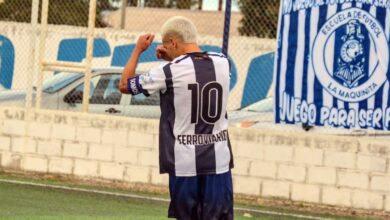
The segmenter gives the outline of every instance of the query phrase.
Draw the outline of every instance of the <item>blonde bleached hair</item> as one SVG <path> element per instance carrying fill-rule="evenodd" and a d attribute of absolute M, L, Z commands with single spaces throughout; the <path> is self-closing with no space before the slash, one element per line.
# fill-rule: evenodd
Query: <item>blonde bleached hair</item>
<path fill-rule="evenodd" d="M 166 21 L 163 25 L 161 29 L 161 34 L 162 38 L 169 37 L 177 37 L 183 40 L 184 43 L 197 43 L 197 31 L 195 26 L 192 21 L 184 17 L 180 16 L 174 16 Z"/>

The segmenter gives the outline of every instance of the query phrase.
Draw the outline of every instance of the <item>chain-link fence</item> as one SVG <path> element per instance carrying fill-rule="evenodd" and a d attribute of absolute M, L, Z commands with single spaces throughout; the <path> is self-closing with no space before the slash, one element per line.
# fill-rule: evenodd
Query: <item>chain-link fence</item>
<path fill-rule="evenodd" d="M 92 64 L 93 70 L 90 86 L 89 112 L 114 115 L 156 118 L 160 115 L 158 96 L 147 98 L 141 94 L 133 97 L 119 93 L 118 87 L 121 71 L 131 54 L 139 35 L 148 32 L 156 34 L 156 38 L 150 49 L 142 55 L 137 72 L 142 73 L 161 63 L 154 55 L 154 50 L 161 41 L 159 34 L 162 24 L 169 18 L 176 15 L 186 16 L 195 23 L 199 35 L 198 42 L 203 50 L 221 52 L 223 43 L 226 0 L 124 0 L 97 0 L 93 57 Z M 286 128 L 273 124 L 273 75 L 279 5 L 280 0 L 232 0 L 230 19 L 228 54 L 232 61 L 232 71 L 228 109 L 231 113 L 231 120 L 235 125 L 247 127 L 270 126 L 274 129 L 285 129 L 304 130 L 299 127 Z M 39 29 L 35 30 L 31 27 L 32 3 L 36 0 L 0 0 L 0 51 L 1 55 L 0 84 L 6 92 L 0 95 L 0 104 L 25 106 L 26 95 L 29 87 L 35 87 L 39 79 L 33 70 L 38 60 L 32 60 L 33 48 L 38 49 L 39 42 L 30 36 L 39 36 Z M 82 63 L 86 60 L 88 15 L 90 0 L 49 0 L 48 33 L 46 40 L 44 61 L 52 62 L 61 61 Z M 81 111 L 84 87 L 84 74 L 53 71 L 44 73 L 42 108 Z M 38 23 L 41 19 L 42 0 L 40 0 Z M 31 78 L 27 77 L 31 73 Z"/>
<path fill-rule="evenodd" d="M 125 65 L 135 44 L 138 34 L 148 32 L 157 34 L 155 42 L 149 52 L 145 53 L 138 68 L 138 72 L 144 72 L 161 62 L 155 58 L 153 50 L 161 40 L 158 34 L 163 23 L 169 18 L 176 15 L 182 15 L 194 21 L 199 33 L 199 43 L 204 50 L 221 52 L 224 31 L 225 1 L 163 0 L 149 0 L 139 1 L 129 0 L 125 2 L 118 0 L 97 0 L 96 25 L 93 58 L 94 73 L 90 85 L 90 111 L 122 115 L 132 112 L 141 112 L 138 116 L 159 117 L 158 96 L 154 100 L 143 97 L 128 97 L 116 92 L 121 67 Z M 229 55 L 233 62 L 233 67 L 229 105 L 229 110 L 239 109 L 265 98 L 269 95 L 272 81 L 273 54 L 263 55 L 275 49 L 274 39 L 276 31 L 278 1 L 271 0 L 266 3 L 257 1 L 233 1 L 230 28 L 230 34 Z M 14 56 L 9 58 L 14 61 L 13 67 L 8 67 L 7 72 L 4 61 L 2 67 L 1 84 L 7 89 L 13 90 L 20 89 L 27 91 L 28 86 L 37 86 L 37 76 L 33 76 L 32 82 L 27 80 L 26 73 L 32 73 L 32 64 L 36 65 L 37 60 L 31 61 L 31 50 L 38 47 L 38 42 L 32 42 L 31 34 L 39 35 L 39 30 L 33 30 L 30 25 L 33 0 L 5 0 L 0 3 L 0 24 L 2 37 L 14 48 Z M 64 0 L 49 0 L 48 22 L 49 27 L 45 45 L 45 61 L 58 61 L 81 62 L 85 60 L 89 2 L 85 0 L 68 1 Z M 54 108 L 70 110 L 75 109 L 80 109 L 83 86 L 83 74 L 50 72 L 44 74 L 42 107 L 47 108 Z M 39 12 L 38 23 L 41 19 L 42 1 L 39 1 Z M 21 95 L 19 100 L 13 100 L 23 106 L 25 100 Z M 129 106 L 137 106 L 136 111 L 130 110 Z M 272 12 L 258 13 L 272 8 Z M 6 60 L 8 56 L 2 56 L 2 61 Z"/>

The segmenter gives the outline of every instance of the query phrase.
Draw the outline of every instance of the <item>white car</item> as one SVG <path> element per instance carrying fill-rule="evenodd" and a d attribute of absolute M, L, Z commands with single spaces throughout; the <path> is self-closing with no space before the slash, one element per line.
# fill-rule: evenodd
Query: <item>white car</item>
<path fill-rule="evenodd" d="M 258 122 L 263 123 L 274 123 L 274 119 L 273 106 L 274 102 L 272 97 L 269 97 L 248 106 L 239 110 L 228 112 L 229 123 L 234 125 L 238 127 L 250 127 L 256 123 Z"/>
<path fill-rule="evenodd" d="M 307 125 L 295 125 L 275 124 L 274 105 L 274 101 L 273 97 L 268 97 L 264 99 L 250 105 L 242 109 L 228 113 L 229 118 L 229 122 L 233 125 L 237 127 L 245 128 L 249 127 L 254 128 L 267 128 L 275 130 L 286 129 L 286 128 L 290 129 L 294 129 L 302 131 L 308 131 L 314 128 L 313 126 Z"/>
<path fill-rule="evenodd" d="M 120 93 L 118 86 L 123 68 L 101 68 L 92 70 L 92 77 L 90 83 L 90 96 L 89 112 L 136 117 L 151 118 L 159 118 L 161 114 L 159 104 L 159 95 L 156 94 L 146 97 L 142 94 L 134 96 Z M 78 73 L 72 73 L 60 72 L 49 78 L 43 82 L 42 108 L 49 109 L 57 109 L 64 110 L 81 111 L 84 86 L 84 74 Z M 7 90 L 5 91 L 0 91 L 0 104 L 3 105 L 24 107 L 26 96 L 26 90 Z M 36 91 L 33 92 L 33 104 L 35 101 Z"/>
<path fill-rule="evenodd" d="M 389 133 L 362 129 L 357 129 L 353 128 L 349 129 L 328 127 L 324 126 L 316 126 L 301 124 L 276 124 L 274 120 L 274 101 L 273 97 L 269 97 L 264 99 L 246 107 L 240 110 L 234 111 L 228 113 L 229 118 L 229 122 L 234 126 L 242 128 L 259 128 L 283 132 L 283 131 L 306 132 L 323 134 L 344 135 L 353 135 L 360 136 L 365 135 L 380 134 L 384 137 L 388 137 Z"/>

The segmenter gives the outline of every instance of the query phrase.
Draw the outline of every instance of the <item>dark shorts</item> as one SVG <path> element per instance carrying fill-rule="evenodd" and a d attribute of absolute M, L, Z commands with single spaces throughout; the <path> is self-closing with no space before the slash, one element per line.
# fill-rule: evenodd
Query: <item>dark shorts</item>
<path fill-rule="evenodd" d="M 168 213 L 168 217 L 172 218 L 176 218 L 179 220 L 233 220 L 233 196 L 231 171 L 221 174 L 200 175 L 193 177 L 177 177 L 170 174 L 169 181 L 169 185 L 171 200 Z"/>

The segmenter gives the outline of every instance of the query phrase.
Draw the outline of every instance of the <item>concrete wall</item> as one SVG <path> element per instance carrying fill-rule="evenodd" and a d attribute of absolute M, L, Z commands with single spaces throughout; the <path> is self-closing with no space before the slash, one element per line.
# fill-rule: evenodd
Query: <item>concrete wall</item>
<path fill-rule="evenodd" d="M 389 142 L 384 139 L 376 138 L 323 136 L 261 130 L 230 128 L 230 132 L 236 166 L 233 171 L 235 193 L 266 197 L 274 197 L 297 201 L 366 209 L 390 211 L 390 149 Z M 68 174 L 83 177 L 89 177 L 149 184 L 167 185 L 167 175 L 160 175 L 158 167 L 158 121 L 107 116 L 53 111 L 26 112 L 26 110 L 0 107 L 0 163 L 2 168 L 47 173 Z"/>

